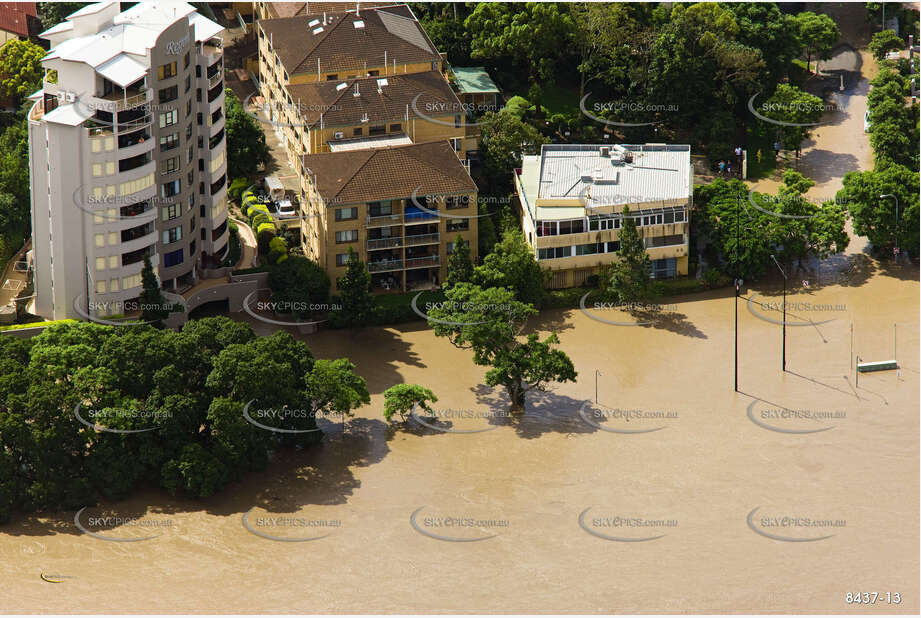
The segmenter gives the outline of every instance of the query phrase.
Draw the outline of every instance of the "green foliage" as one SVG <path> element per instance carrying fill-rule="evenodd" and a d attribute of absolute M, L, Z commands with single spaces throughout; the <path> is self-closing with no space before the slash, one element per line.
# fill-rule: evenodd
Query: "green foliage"
<path fill-rule="evenodd" d="M 812 59 L 817 56 L 826 60 L 830 51 L 841 35 L 840 31 L 834 21 L 827 15 L 804 11 L 795 16 L 802 51 L 806 56 L 808 66 Z"/>
<path fill-rule="evenodd" d="M 270 264 L 278 264 L 281 262 L 286 260 L 288 256 L 288 249 L 286 241 L 282 238 L 276 236 L 269 241 L 269 249 L 267 257 L 267 262 Z"/>
<path fill-rule="evenodd" d="M 227 174 L 233 178 L 254 176 L 260 168 L 264 168 L 270 159 L 270 150 L 266 143 L 265 136 L 257 121 L 244 111 L 241 102 L 229 87 L 225 92 L 225 101 L 226 119 L 225 124 L 227 151 Z"/>
<path fill-rule="evenodd" d="M 232 180 L 228 189 L 228 196 L 232 201 L 239 202 L 243 193 L 251 184 L 248 178 L 243 177 L 239 177 Z"/>
<path fill-rule="evenodd" d="M 542 144 L 547 143 L 547 139 L 531 125 L 526 123 L 507 110 L 497 112 L 487 111 L 480 120 L 481 138 L 480 150 L 482 154 L 484 172 L 500 187 L 506 186 L 510 188 L 511 180 L 510 175 L 515 167 L 521 167 L 521 154 L 536 154 Z"/>
<path fill-rule="evenodd" d="M 453 252 L 449 256 L 448 261 L 447 274 L 443 286 L 446 289 L 451 287 L 457 283 L 464 282 L 469 282 L 472 280 L 474 267 L 470 256 L 470 248 L 469 243 L 458 234 L 454 242 Z"/>
<path fill-rule="evenodd" d="M 271 268 L 268 279 L 268 284 L 272 291 L 272 301 L 278 304 L 281 312 L 290 312 L 299 318 L 311 313 L 305 308 L 312 304 L 327 304 L 329 299 L 330 279 L 326 272 L 315 262 L 303 256 L 293 256 Z"/>
<path fill-rule="evenodd" d="M 412 412 L 414 406 L 418 405 L 420 409 L 431 413 L 430 403 L 438 402 L 437 396 L 429 389 L 415 384 L 399 384 L 384 390 L 384 409 L 383 414 L 386 420 L 390 422 L 394 414 L 400 414 L 402 420 L 405 420 L 407 415 Z"/>
<path fill-rule="evenodd" d="M 517 230 L 506 230 L 500 242 L 495 245 L 493 252 L 485 257 L 482 264 L 474 269 L 473 282 L 482 287 L 503 287 L 511 291 L 518 301 L 540 308 L 546 299 L 546 291 L 544 287 L 547 277 L 547 272 L 542 270 L 531 249 L 527 244 L 521 231 Z"/>
<path fill-rule="evenodd" d="M 333 324 L 340 327 L 358 327 L 366 325 L 372 317 L 374 310 L 374 299 L 370 292 L 370 275 L 364 263 L 360 259 L 354 249 L 350 246 L 348 252 L 345 274 L 337 280 L 337 284 L 340 294 L 341 310 L 332 314 L 330 318 Z"/>
<path fill-rule="evenodd" d="M 892 30 L 886 29 L 873 34 L 869 44 L 869 48 L 875 59 L 879 61 L 883 60 L 888 52 L 901 49 L 905 46 L 905 42 Z"/>
<path fill-rule="evenodd" d="M 141 317 L 143 321 L 151 323 L 162 328 L 162 320 L 168 316 L 172 308 L 163 295 L 149 257 L 145 257 L 141 274 L 143 287 L 139 297 L 142 312 Z"/>
<path fill-rule="evenodd" d="M 712 183 L 695 188 L 695 203 L 698 207 L 694 214 L 694 224 L 700 237 L 709 238 L 721 262 L 721 270 L 728 276 L 736 276 L 736 271 L 743 279 L 757 279 L 772 267 L 771 253 L 787 263 L 813 255 L 821 259 L 844 250 L 848 244 L 848 236 L 845 230 L 846 212 L 839 203 L 827 202 L 819 206 L 807 201 L 789 186 L 782 187 L 777 196 L 753 194 L 752 198 L 758 208 L 749 203 L 749 191 L 746 185 L 737 179 L 728 180 L 718 179 Z M 790 175 L 786 177 L 797 189 L 809 184 L 807 180 Z M 781 218 L 775 214 L 788 215 Z"/>
<path fill-rule="evenodd" d="M 542 341 L 536 333 L 530 334 L 522 341 L 520 333 L 528 318 L 537 314 L 537 309 L 516 299 L 514 293 L 502 287 L 484 288 L 468 283 L 459 283 L 446 292 L 447 301 L 441 306 L 429 311 L 430 323 L 437 337 L 446 337 L 456 347 L 472 350 L 474 364 L 489 367 L 485 380 L 488 385 L 504 387 L 510 398 L 512 410 L 524 410 L 526 393 L 531 390 L 546 390 L 551 382 L 575 381 L 577 374 L 571 361 L 563 351 L 553 347 L 560 342 L 554 333 Z"/>
<path fill-rule="evenodd" d="M 899 247 L 917 257 L 919 250 L 919 173 L 900 165 L 895 164 L 874 171 L 852 172 L 845 175 L 842 189 L 839 193 L 840 202 L 846 200 L 852 218 L 855 234 L 868 237 L 877 252 L 890 257 L 898 236 Z M 898 201 L 898 218 L 896 218 L 896 200 L 891 197 L 881 199 L 881 195 L 895 195 Z"/>
<path fill-rule="evenodd" d="M 478 255 L 480 260 L 493 251 L 494 246 L 498 240 L 495 224 L 488 205 L 481 202 L 478 206 L 478 213 L 479 215 L 477 229 Z"/>
<path fill-rule="evenodd" d="M 38 2 L 37 7 L 38 15 L 44 29 L 48 29 L 64 21 L 66 17 L 88 5 L 90 3 L 76 2 Z"/>
<path fill-rule="evenodd" d="M 0 95 L 21 98 L 30 95 L 41 87 L 44 71 L 40 60 L 47 54 L 41 47 L 27 40 L 11 39 L 0 47 Z"/>
<path fill-rule="evenodd" d="M 520 120 L 523 120 L 525 115 L 532 104 L 525 98 L 519 95 L 515 95 L 509 99 L 504 107 L 503 111 L 507 112 Z"/>
<path fill-rule="evenodd" d="M 174 492 L 196 497 L 210 496 L 234 479 L 265 466 L 270 451 L 291 440 L 248 423 L 242 413 L 249 401 L 251 418 L 257 419 L 256 411 L 307 410 L 309 414 L 260 416 L 258 421 L 280 429 L 315 429 L 318 414 L 350 414 L 355 407 L 369 402 L 367 388 L 346 359 L 315 361 L 308 347 L 284 332 L 257 339 L 248 325 L 222 317 L 189 321 L 180 332 L 140 326 L 127 329 L 88 323 L 56 323 L 31 340 L 0 336 L 0 454 L 0 520 L 15 510 L 75 509 L 95 502 L 101 496 L 117 499 L 143 483 L 152 482 Z M 85 414 L 107 428 L 129 430 L 156 427 L 156 431 L 121 435 L 87 427 L 79 422 L 73 411 L 78 402 Z M 322 432 L 301 433 L 300 442 L 315 440 Z"/>
<path fill-rule="evenodd" d="M 275 237 L 276 229 L 274 223 L 270 221 L 261 223 L 256 226 L 257 246 L 258 252 L 260 256 L 266 256 L 269 252 L 269 244 Z"/>
<path fill-rule="evenodd" d="M 628 206 L 623 208 L 623 221 L 619 236 L 620 247 L 615 254 L 617 258 L 610 266 L 608 278 L 608 294 L 620 303 L 630 303 L 650 301 L 658 296 L 658 291 L 654 281 L 650 279 L 651 262 Z"/>
<path fill-rule="evenodd" d="M 762 107 L 759 113 L 769 118 L 780 121 L 795 124 L 817 123 L 822 116 L 824 104 L 821 98 L 805 92 L 793 85 L 787 84 L 779 84 L 771 97 L 762 103 Z M 809 127 L 799 126 L 781 126 L 779 129 L 788 148 L 798 148 L 802 142 L 809 137 Z"/>
<path fill-rule="evenodd" d="M 915 102 L 909 108 L 905 104 L 905 96 L 908 90 L 908 81 L 896 72 L 887 68 L 880 72 L 872 82 L 874 87 L 867 96 L 870 116 L 870 142 L 874 151 L 876 168 L 881 169 L 893 165 L 900 165 L 915 171 L 919 171 L 919 160 L 918 145 L 919 141 L 918 106 Z"/>

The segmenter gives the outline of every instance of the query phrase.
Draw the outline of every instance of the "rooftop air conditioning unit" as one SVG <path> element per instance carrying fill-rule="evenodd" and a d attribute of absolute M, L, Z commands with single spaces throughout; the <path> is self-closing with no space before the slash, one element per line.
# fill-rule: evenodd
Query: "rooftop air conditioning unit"
<path fill-rule="evenodd" d="M 603 157 L 609 157 L 610 155 L 610 147 L 608 146 L 604 146 L 600 147 L 600 156 Z"/>
<path fill-rule="evenodd" d="M 65 94 L 65 98 L 66 102 L 71 103 L 75 102 L 75 94 L 71 92 L 66 92 Z"/>
<path fill-rule="evenodd" d="M 334 139 L 342 139 L 344 136 L 343 132 L 335 132 L 334 137 Z"/>

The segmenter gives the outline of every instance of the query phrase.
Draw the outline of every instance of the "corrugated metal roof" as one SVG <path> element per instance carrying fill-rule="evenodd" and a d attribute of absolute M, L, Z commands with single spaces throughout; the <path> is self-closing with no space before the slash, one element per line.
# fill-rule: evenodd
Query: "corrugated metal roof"
<path fill-rule="evenodd" d="M 484 67 L 452 67 L 452 71 L 456 78 L 459 91 L 464 94 L 492 94 L 499 93 L 500 91 L 487 72 Z"/>

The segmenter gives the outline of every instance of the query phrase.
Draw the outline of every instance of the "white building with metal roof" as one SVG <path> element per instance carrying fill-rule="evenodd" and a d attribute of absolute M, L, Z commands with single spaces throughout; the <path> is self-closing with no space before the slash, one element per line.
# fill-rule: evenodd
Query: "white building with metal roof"
<path fill-rule="evenodd" d="M 540 263 L 554 272 L 552 287 L 567 287 L 583 285 L 588 277 L 599 272 L 600 267 L 612 262 L 619 247 L 619 235 L 625 206 L 630 209 L 630 215 L 637 224 L 652 262 L 652 277 L 663 278 L 688 274 L 688 220 L 693 198 L 693 172 L 689 145 L 650 144 L 638 145 L 597 144 L 591 145 L 546 144 L 538 155 L 523 155 L 521 168 L 515 171 L 514 180 L 520 203 L 523 230 Z"/>

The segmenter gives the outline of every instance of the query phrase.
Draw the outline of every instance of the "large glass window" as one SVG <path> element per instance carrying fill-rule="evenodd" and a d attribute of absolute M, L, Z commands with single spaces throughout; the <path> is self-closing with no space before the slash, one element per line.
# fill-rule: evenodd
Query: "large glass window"
<path fill-rule="evenodd" d="M 183 261 L 183 249 L 178 249 L 178 250 L 164 254 L 164 263 L 165 267 L 169 267 L 181 264 Z"/>
<path fill-rule="evenodd" d="M 158 79 L 161 80 L 167 79 L 173 77 L 177 74 L 177 64 L 174 60 L 173 62 L 163 65 L 158 68 Z"/>
<path fill-rule="evenodd" d="M 337 244 L 341 243 L 354 242 L 358 240 L 358 230 L 347 230 L 345 231 L 338 231 L 335 235 L 335 239 Z"/>

